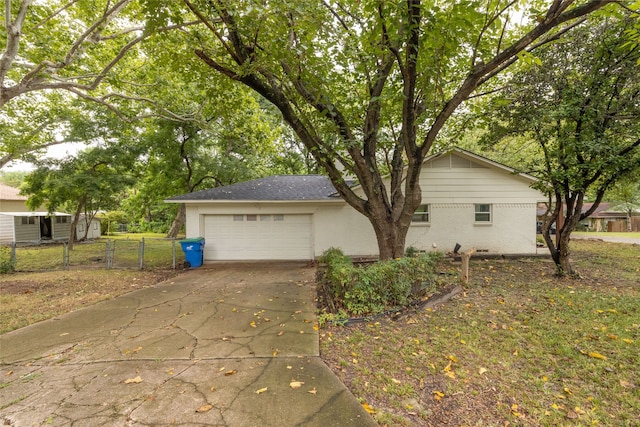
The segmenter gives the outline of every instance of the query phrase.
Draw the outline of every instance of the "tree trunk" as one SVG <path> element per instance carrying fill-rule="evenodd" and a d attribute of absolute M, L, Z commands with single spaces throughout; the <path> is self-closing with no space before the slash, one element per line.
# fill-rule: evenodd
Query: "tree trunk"
<path fill-rule="evenodd" d="M 184 225 L 186 221 L 186 207 L 184 203 L 180 203 L 178 209 L 178 211 L 174 220 L 167 234 L 167 238 L 176 238 L 178 234 Z"/>

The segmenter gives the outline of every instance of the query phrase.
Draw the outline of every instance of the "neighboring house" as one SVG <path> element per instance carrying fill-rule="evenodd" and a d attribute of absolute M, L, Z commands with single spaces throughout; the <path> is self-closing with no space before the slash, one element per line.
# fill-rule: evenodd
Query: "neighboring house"
<path fill-rule="evenodd" d="M 19 189 L 0 183 L 0 212 L 27 212 L 31 210 L 26 206 L 27 197 L 19 194 Z"/>
<path fill-rule="evenodd" d="M 84 239 L 86 231 L 86 240 L 96 239 L 101 237 L 101 224 L 100 219 L 94 216 L 87 225 L 86 215 L 81 215 L 76 226 L 76 240 Z"/>
<path fill-rule="evenodd" d="M 45 240 L 68 240 L 70 234 L 71 224 L 71 215 L 63 213 L 57 212 L 50 214 L 46 212 L 0 212 L 0 243 L 23 242 L 39 242 Z"/>
<path fill-rule="evenodd" d="M 586 225 L 590 231 L 627 231 L 628 214 L 621 206 L 615 206 L 609 202 L 601 202 L 593 213 L 581 223 Z M 633 229 L 638 227 L 634 224 L 640 221 L 636 217 L 640 215 L 640 211 L 634 211 L 631 220 L 634 226 Z M 593 204 L 593 203 L 584 203 L 582 212 L 586 212 Z"/>
<path fill-rule="evenodd" d="M 204 260 L 309 260 L 317 258 L 329 247 L 338 247 L 351 256 L 378 256 L 378 248 L 374 232 L 367 218 L 357 212 L 339 197 L 327 177 L 318 175 L 276 176 L 196 192 L 166 199 L 170 203 L 184 203 L 186 207 L 186 237 L 205 237 Z M 545 199 L 544 195 L 529 186 L 536 180 L 530 176 L 516 173 L 510 168 L 467 151 L 455 149 L 426 158 L 421 175 L 422 204 L 416 212 L 406 240 L 406 246 L 427 251 L 451 251 L 458 242 L 463 251 L 475 247 L 477 252 L 492 254 L 536 254 L 536 203 Z M 362 193 L 356 185 L 354 191 Z"/>

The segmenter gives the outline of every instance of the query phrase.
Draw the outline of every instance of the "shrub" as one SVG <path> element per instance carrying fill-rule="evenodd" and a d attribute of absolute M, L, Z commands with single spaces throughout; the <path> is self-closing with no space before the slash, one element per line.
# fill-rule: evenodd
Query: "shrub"
<path fill-rule="evenodd" d="M 412 298 L 419 297 L 425 282 L 435 283 L 434 270 L 435 262 L 439 257 L 438 253 L 420 254 L 415 256 L 377 262 L 368 266 L 354 266 L 350 258 L 344 255 L 339 249 L 331 248 L 324 253 L 320 260 L 327 265 L 321 282 L 327 298 L 331 298 L 332 306 L 337 310 L 343 310 L 350 314 L 358 316 L 381 313 L 387 310 L 406 305 L 411 302 Z"/>
<path fill-rule="evenodd" d="M 0 274 L 4 274 L 9 273 L 14 271 L 14 261 L 12 258 L 12 253 L 11 248 L 4 246 L 0 246 Z"/>

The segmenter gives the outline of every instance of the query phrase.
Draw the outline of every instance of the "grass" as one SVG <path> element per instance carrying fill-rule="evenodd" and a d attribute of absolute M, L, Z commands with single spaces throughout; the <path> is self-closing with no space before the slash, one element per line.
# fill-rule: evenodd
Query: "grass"
<path fill-rule="evenodd" d="M 127 234 L 121 233 L 88 242 L 76 243 L 69 255 L 69 262 L 72 268 L 106 268 L 107 246 L 111 249 L 113 256 L 112 266 L 116 268 L 139 268 L 140 241 L 145 238 L 144 268 L 159 268 L 172 266 L 172 240 L 164 238 L 164 235 L 151 233 Z M 19 246 L 16 250 L 16 271 L 48 271 L 64 268 L 62 244 L 50 243 L 36 246 Z M 176 262 L 180 265 L 184 260 L 184 255 L 177 241 L 175 245 Z"/>
<path fill-rule="evenodd" d="M 381 425 L 404 426 L 462 425 L 469 426 L 499 425 L 546 426 L 569 425 L 603 425 L 638 426 L 640 410 L 640 353 L 640 246 L 576 240 L 572 245 L 575 267 L 583 274 L 581 279 L 559 279 L 553 276 L 553 264 L 545 259 L 507 260 L 473 260 L 471 264 L 471 282 L 461 295 L 438 309 L 421 312 L 397 322 L 386 320 L 345 328 L 335 326 L 321 330 L 321 355 L 358 398 L 374 411 L 374 416 Z M 442 269 L 451 269 L 451 264 L 444 263 Z"/>
<path fill-rule="evenodd" d="M 172 270 L 142 271 L 118 270 L 77 270 L 29 273 L 0 274 L 0 334 L 47 319 L 147 286 L 154 284 L 178 274 Z"/>
<path fill-rule="evenodd" d="M 615 236 L 616 237 L 624 237 L 640 239 L 640 232 L 573 232 L 572 235 L 580 236 L 593 237 L 601 237 L 599 236 L 605 237 L 609 236 L 611 237 Z"/>

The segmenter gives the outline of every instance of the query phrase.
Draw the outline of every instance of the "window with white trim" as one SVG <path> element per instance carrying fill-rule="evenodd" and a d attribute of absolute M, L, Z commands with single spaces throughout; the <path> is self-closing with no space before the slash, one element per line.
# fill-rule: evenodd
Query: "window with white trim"
<path fill-rule="evenodd" d="M 418 207 L 414 213 L 412 217 L 412 222 L 417 223 L 429 223 L 430 221 L 430 205 L 428 204 L 423 204 Z"/>
<path fill-rule="evenodd" d="M 492 219 L 492 204 L 475 204 L 475 222 L 480 223 L 491 223 Z"/>
<path fill-rule="evenodd" d="M 233 215 L 233 221 L 244 221 L 244 215 Z"/>

